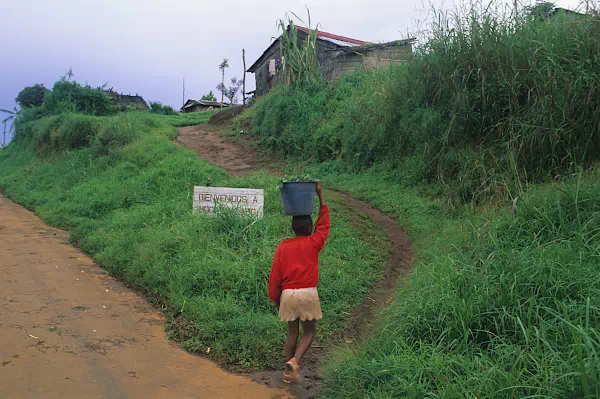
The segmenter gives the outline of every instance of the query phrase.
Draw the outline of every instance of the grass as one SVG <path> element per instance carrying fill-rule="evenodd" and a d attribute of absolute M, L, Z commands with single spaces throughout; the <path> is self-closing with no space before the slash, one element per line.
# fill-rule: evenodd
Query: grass
<path fill-rule="evenodd" d="M 160 116 L 163 120 L 172 125 L 177 127 L 190 126 L 199 124 L 207 122 L 210 117 L 218 111 L 212 111 L 208 111 L 187 113 L 181 113 L 173 115 L 167 116 Z"/>
<path fill-rule="evenodd" d="M 452 210 L 438 197 L 426 194 L 428 188 L 393 184 L 393 176 L 383 168 L 348 174 L 335 161 L 307 168 L 306 172 L 320 175 L 325 183 L 353 193 L 392 215 L 407 228 L 419 252 L 414 271 L 404 287 L 398 289 L 394 303 L 383 315 L 371 338 L 354 350 L 340 352 L 328 365 L 324 396 L 329 398 L 370 397 L 374 398 L 473 397 L 497 398 L 518 397 L 573 398 L 597 398 L 600 392 L 600 283 L 596 276 L 600 258 L 600 174 L 598 170 L 583 172 L 562 182 L 534 186 L 520 199 L 514 215 L 508 208 L 472 207 Z"/>
<path fill-rule="evenodd" d="M 56 116 L 21 125 L 16 138 L 0 155 L 0 185 L 5 195 L 34 211 L 47 223 L 71 231 L 71 241 L 88 253 L 112 275 L 124 280 L 157 303 L 166 307 L 170 320 L 170 333 L 192 352 L 210 350 L 210 356 L 235 369 L 267 368 L 280 365 L 285 331 L 266 295 L 266 284 L 274 250 L 281 240 L 290 236 L 289 219 L 283 216 L 277 189 L 278 179 L 262 172 L 237 179 L 172 142 L 177 132 L 169 123 L 187 124 L 209 115 L 167 117 L 134 112 L 110 117 L 97 117 L 69 114 Z M 373 250 L 359 234 L 379 235 L 375 226 L 354 226 L 352 215 L 337 201 L 331 205 L 333 217 L 331 240 L 321 257 L 322 306 L 327 317 L 320 325 L 320 339 L 325 339 L 343 327 L 345 315 L 364 298 L 367 289 L 381 274 L 387 245 L 383 239 L 379 248 Z M 224 210 L 215 217 L 192 214 L 192 186 L 205 184 L 209 176 L 215 186 L 252 187 L 265 189 L 265 217 L 256 223 Z"/>

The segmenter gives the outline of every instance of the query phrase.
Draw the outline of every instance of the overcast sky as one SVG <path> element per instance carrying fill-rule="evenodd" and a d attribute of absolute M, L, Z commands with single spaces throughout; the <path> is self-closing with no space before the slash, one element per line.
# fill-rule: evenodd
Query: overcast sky
<path fill-rule="evenodd" d="M 179 109 L 182 104 L 182 79 L 186 78 L 186 98 L 197 98 L 215 88 L 220 81 L 218 66 L 224 56 L 230 59 L 230 68 L 226 70 L 226 79 L 233 77 L 241 78 L 243 71 L 241 53 L 245 47 L 247 67 L 254 62 L 278 34 L 276 21 L 290 11 L 305 17 L 304 3 L 290 0 L 232 0 L 226 1 L 188 0 L 0 0 L 0 73 L 1 79 L 0 108 L 13 108 L 15 95 L 25 86 L 40 82 L 49 87 L 72 67 L 76 80 L 96 86 L 105 84 L 120 92 L 142 95 L 147 101 L 159 101 Z M 319 22 L 322 30 L 362 40 L 377 42 L 406 38 L 407 31 L 416 29 L 415 21 L 426 18 L 421 0 L 306 0 L 314 23 Z M 577 0 L 559 0 L 558 4 L 565 7 L 575 7 Z M 247 73 L 247 92 L 254 88 L 254 76 Z"/>

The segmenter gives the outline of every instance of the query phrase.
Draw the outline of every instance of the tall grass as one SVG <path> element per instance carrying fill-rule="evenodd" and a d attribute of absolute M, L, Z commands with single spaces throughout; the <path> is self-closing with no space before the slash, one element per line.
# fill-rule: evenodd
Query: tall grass
<path fill-rule="evenodd" d="M 589 165 L 600 158 L 600 72 L 596 66 L 600 51 L 600 20 L 592 16 L 578 17 L 559 15 L 549 21 L 529 20 L 507 20 L 500 16 L 471 10 L 469 14 L 443 19 L 435 25 L 429 41 L 415 50 L 414 57 L 404 65 L 372 73 L 356 73 L 338 81 L 285 91 L 280 89 L 257 101 L 253 133 L 262 145 L 285 156 L 312 157 L 319 160 L 341 159 L 355 170 L 364 169 L 384 160 L 401 168 L 408 156 L 418 161 L 418 176 L 421 181 L 442 183 L 459 201 L 470 202 L 492 197 L 516 197 L 524 183 L 541 180 L 570 171 L 573 165 Z"/>
<path fill-rule="evenodd" d="M 570 177 L 568 182 L 535 186 L 525 193 L 515 212 L 487 210 L 463 213 L 461 219 L 450 219 L 441 209 L 402 185 L 372 183 L 386 175 L 341 175 L 334 173 L 324 179 L 341 188 L 355 192 L 400 218 L 409 228 L 420 250 L 419 261 L 405 287 L 399 289 L 393 305 L 384 315 L 371 339 L 355 351 L 341 353 L 329 366 L 326 397 L 420 398 L 427 397 L 452 398 L 463 397 L 508 398 L 516 397 L 571 398 L 596 398 L 600 393 L 600 280 L 596 277 L 600 258 L 600 195 L 599 172 L 595 172 Z M 326 176 L 329 165 L 315 167 L 313 171 Z"/>
<path fill-rule="evenodd" d="M 299 44 L 297 29 L 293 21 L 288 17 L 284 20 L 278 20 L 278 26 L 281 31 L 280 42 L 280 58 L 282 61 L 282 71 L 284 78 L 284 87 L 288 88 L 302 86 L 306 84 L 313 84 L 320 81 L 321 77 L 317 55 L 317 43 L 318 27 L 312 30 L 310 12 L 307 7 L 308 21 L 308 25 L 294 13 L 293 15 L 306 25 L 309 30 L 304 40 Z"/>

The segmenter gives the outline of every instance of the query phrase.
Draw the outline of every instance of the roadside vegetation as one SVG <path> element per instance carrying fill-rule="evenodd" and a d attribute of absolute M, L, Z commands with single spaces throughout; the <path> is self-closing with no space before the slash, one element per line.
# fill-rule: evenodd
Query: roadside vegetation
<path fill-rule="evenodd" d="M 277 88 L 236 120 L 233 133 L 289 161 L 295 173 L 307 172 L 340 189 L 349 191 L 396 218 L 409 231 L 418 251 L 413 273 L 398 289 L 394 303 L 384 313 L 373 335 L 354 348 L 337 354 L 328 366 L 324 396 L 331 398 L 465 397 L 496 398 L 596 398 L 600 396 L 600 183 L 597 163 L 600 159 L 600 72 L 596 65 L 600 55 L 600 20 L 593 16 L 554 15 L 551 19 L 533 14 L 516 19 L 489 12 L 471 11 L 446 21 L 441 13 L 427 41 L 405 65 L 378 71 L 357 72 L 334 82 L 307 83 Z"/>
<path fill-rule="evenodd" d="M 264 173 L 237 178 L 228 177 L 223 170 L 198 158 L 196 154 L 172 142 L 177 134 L 175 127 L 206 122 L 213 112 L 206 112 L 169 116 L 137 111 L 104 116 L 74 112 L 51 113 L 42 105 L 37 108 L 25 108 L 18 117 L 16 135 L 10 145 L 0 153 L 0 187 L 5 195 L 32 210 L 47 223 L 71 231 L 71 241 L 88 253 L 112 275 L 134 287 L 163 309 L 169 318 L 169 333 L 187 349 L 210 356 L 232 369 L 268 368 L 280 365 L 285 331 L 265 293 L 273 253 L 280 241 L 291 236 L 290 219 L 283 217 L 278 190 L 279 179 Z M 321 295 L 323 306 L 332 316 L 320 325 L 323 339 L 343 328 L 345 317 L 364 297 L 368 289 L 381 274 L 387 250 L 385 239 L 381 237 L 378 251 L 359 238 L 368 233 L 370 242 L 381 235 L 374 226 L 362 223 L 356 228 L 353 218 L 340 203 L 332 202 L 335 218 L 331 244 L 322 254 L 323 270 L 320 278 L 330 289 Z M 265 218 L 255 221 L 222 208 L 215 217 L 192 214 L 193 185 L 206 185 L 210 178 L 213 186 L 261 188 L 265 190 Z M 67 109 L 73 109 L 73 104 L 62 104 Z"/>

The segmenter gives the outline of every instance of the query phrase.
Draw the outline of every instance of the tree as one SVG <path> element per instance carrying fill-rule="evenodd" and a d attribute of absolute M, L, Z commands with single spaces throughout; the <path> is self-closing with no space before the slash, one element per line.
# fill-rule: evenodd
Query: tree
<path fill-rule="evenodd" d="M 211 89 L 208 94 L 203 95 L 201 98 L 201 100 L 208 101 L 212 101 L 216 102 L 217 100 L 217 99 Z"/>
<path fill-rule="evenodd" d="M 222 96 L 221 101 L 221 107 L 222 109 L 225 91 L 224 79 L 225 69 L 229 67 L 228 60 L 227 58 L 224 58 L 221 64 L 219 64 L 219 69 L 222 73 L 222 80 L 221 84 L 217 86 L 217 89 L 222 91 L 221 92 Z"/>
<path fill-rule="evenodd" d="M 150 101 L 149 106 L 150 104 L 150 113 L 156 114 L 171 115 L 175 114 L 174 110 L 171 106 L 167 105 L 163 105 L 161 102 L 157 101 Z"/>
<path fill-rule="evenodd" d="M 537 0 L 535 4 L 525 7 L 525 12 L 527 16 L 535 18 L 547 19 L 555 8 L 555 4 L 553 2 L 543 1 Z"/>
<path fill-rule="evenodd" d="M 234 76 L 231 80 L 231 86 L 227 87 L 225 91 L 225 95 L 229 100 L 231 105 L 232 104 L 237 103 L 237 94 L 244 82 L 243 79 L 237 80 L 238 79 Z"/>
<path fill-rule="evenodd" d="M 17 97 L 15 98 L 15 102 L 19 104 L 23 108 L 35 106 L 42 106 L 44 99 L 44 95 L 49 90 L 45 88 L 43 84 L 34 84 L 36 85 L 26 87 L 18 93 Z"/>

